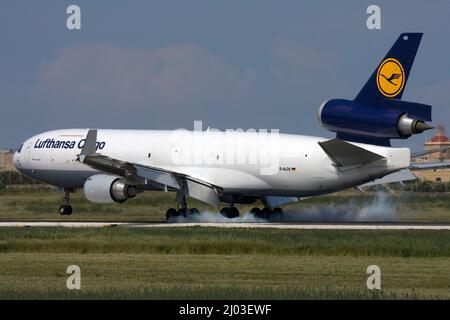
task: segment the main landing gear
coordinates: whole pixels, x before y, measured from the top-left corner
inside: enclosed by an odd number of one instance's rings
[[[178,206],[178,210],[173,208],[169,208],[166,213],[166,218],[168,222],[171,218],[174,218],[180,216],[186,217],[189,215],[195,215],[200,213],[200,211],[196,208],[190,208],[190,210],[187,206],[186,199],[184,196],[182,200]]]
[[[267,206],[262,209],[255,207],[249,212],[257,218],[272,221],[282,221],[284,214],[283,210],[279,207],[275,207],[274,209],[269,209]],[[167,221],[180,216],[186,217],[198,214],[201,212],[196,208],[188,208],[187,205],[185,196],[184,195],[178,205],[178,209],[172,208],[168,209],[166,213],[166,217]],[[225,207],[220,210],[220,214],[224,217],[230,219],[236,218],[240,216],[239,210],[230,202],[229,206]]]
[[[72,207],[73,206],[69,205],[69,198],[70,192],[73,190],[66,189],[64,190],[65,194],[64,197],[63,204],[59,206],[59,213],[62,215],[71,215],[72,213]]]
[[[259,207],[255,207],[249,212],[252,214],[257,218],[273,221],[278,221],[282,219],[284,214],[283,210],[281,208],[277,207],[276,207],[272,210],[266,207],[262,209],[258,208]]]

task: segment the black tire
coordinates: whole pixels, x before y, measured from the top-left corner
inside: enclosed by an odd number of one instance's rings
[[[166,212],[166,220],[169,221],[170,219],[175,217],[178,216],[178,212],[177,210],[173,208],[169,208]]]
[[[267,220],[269,219],[271,214],[272,214],[272,211],[266,207],[261,210],[259,218],[261,218]]]
[[[182,215],[183,217],[187,217],[189,213],[189,209],[185,208],[181,208],[183,209],[179,209],[179,215]]]
[[[229,219],[231,219],[239,217],[239,210],[235,207],[225,207],[220,210],[220,214],[225,217]]]
[[[67,205],[61,205],[58,210],[61,215],[68,215],[72,214],[72,210],[73,211],[71,206],[69,205],[65,206]]]
[[[232,208],[228,208],[230,209],[229,218],[236,218],[240,216],[239,210],[235,207],[230,207]]]
[[[252,214],[256,217],[258,217],[260,215],[261,209],[257,207],[255,207],[251,209],[250,212]]]
[[[225,217],[228,218],[230,217],[230,211],[231,211],[229,207],[225,207],[220,210],[220,214]]]
[[[195,215],[200,214],[200,211],[196,208],[193,208],[189,209],[189,214],[191,215]]]
[[[270,220],[273,221],[282,221],[284,216],[284,211],[279,207],[277,207],[272,210],[272,214],[270,216]]]
[[[66,215],[65,211],[65,207],[66,206],[62,205],[60,206],[59,206],[58,210],[60,214],[61,215]]]
[[[276,214],[283,214],[283,209],[279,207],[277,207],[273,209],[273,213]]]

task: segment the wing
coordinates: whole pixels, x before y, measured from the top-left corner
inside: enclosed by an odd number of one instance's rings
[[[123,161],[119,159],[115,159],[101,154],[95,153],[96,149],[97,130],[89,130],[87,134],[85,143],[77,160],[97,170],[107,173],[121,176],[131,181],[137,185],[157,185],[163,190],[171,189],[177,191],[177,198],[186,195],[215,206],[219,206],[218,192],[221,188],[191,176],[162,168]]]

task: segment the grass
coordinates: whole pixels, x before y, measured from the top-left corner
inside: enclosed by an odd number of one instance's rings
[[[0,298],[17,299],[67,299],[78,298],[101,299],[319,299],[450,299],[450,233],[431,231],[343,231],[240,229],[193,228],[174,228],[136,229],[117,227],[93,229],[35,228],[0,228]],[[366,267],[373,264],[379,265],[382,272],[382,290],[375,292],[366,289]],[[66,267],[72,263],[81,267],[82,288],[79,292],[66,289]]]
[[[70,216],[60,216],[57,212],[57,207],[61,204],[62,194],[51,189],[40,189],[23,189],[1,190],[0,195],[0,221],[32,221],[36,220],[47,221],[51,220],[72,221],[76,220],[89,221],[158,221],[165,220],[165,212],[170,207],[176,207],[174,193],[147,192],[125,202],[121,204],[96,205],[88,202],[80,191],[71,195],[71,203],[74,208],[74,214]],[[396,219],[408,221],[445,221],[450,222],[450,197],[444,193],[401,193],[387,194],[381,199],[375,194],[362,194],[350,192],[344,192],[333,195],[309,198],[298,203],[285,206],[286,213],[305,212],[314,212],[323,208],[336,212],[337,217],[351,208],[357,210],[366,208],[370,209],[381,204],[388,206],[377,210],[391,210]],[[189,203],[190,207],[196,207],[203,211],[218,212],[217,208],[212,207],[190,198]],[[255,205],[239,205],[241,212],[247,212]]]
[[[0,236],[0,253],[79,253],[83,254],[108,253],[160,254],[235,255],[271,255],[280,256],[284,255],[357,256],[417,257],[450,257],[450,233],[445,231],[407,230],[403,231],[353,230],[301,230],[210,228],[201,227],[179,228],[128,228],[124,227],[104,228],[36,228],[2,228]]]
[[[10,254],[0,260],[3,271],[0,277],[0,298],[35,298],[46,299],[50,298],[133,299],[310,299],[433,298],[450,298],[448,283],[448,259],[436,258],[430,259],[420,258],[392,260],[384,258],[350,257],[286,256],[282,258],[272,256],[211,255],[111,254],[78,255],[56,254],[45,254],[37,256],[33,254]],[[382,291],[373,292],[366,289],[365,284],[367,278],[366,267],[372,264],[378,264],[382,271]],[[66,287],[67,274],[64,272],[69,264],[77,264],[81,269],[81,291],[69,291]]]
[[[240,229],[195,227],[183,228],[34,228],[0,228],[0,298],[5,299],[274,299],[450,299],[450,231],[397,231]],[[75,210],[72,216],[60,216],[56,211],[63,194],[42,188],[34,190],[0,190],[0,221],[69,220],[102,221],[162,221],[167,208],[175,205],[174,194],[148,192],[122,204],[95,205],[86,201],[81,192],[72,195],[71,202]],[[300,211],[307,214],[331,210],[345,215],[347,210],[361,210],[382,204],[395,213],[396,219],[412,221],[450,221],[450,202],[448,194],[393,193],[380,198],[376,195],[346,192],[335,195],[312,198],[284,207],[288,214]],[[379,265],[382,273],[382,291],[369,291],[366,287],[366,268],[373,264]],[[66,268],[73,263],[81,267],[82,290],[74,291],[66,289]],[[193,200],[189,204],[203,210],[218,211]],[[247,211],[253,206],[240,206],[241,212]]]
[[[152,192],[142,194],[122,204],[106,204],[102,205],[89,203],[81,192],[71,194],[71,204],[74,209],[74,215],[61,217],[57,210],[62,201],[63,194],[52,189],[43,190],[38,188],[37,190],[19,190],[7,192],[3,192],[0,196],[0,220],[4,221],[21,220],[40,220],[44,221],[51,220],[62,220],[66,221],[75,220],[95,221],[100,220],[107,221],[128,220],[144,220],[148,221],[165,219],[165,213],[168,208],[176,206],[174,195],[166,193]],[[199,203],[193,202],[203,209],[206,207]]]

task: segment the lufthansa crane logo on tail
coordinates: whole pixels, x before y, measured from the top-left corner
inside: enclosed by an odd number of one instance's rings
[[[394,97],[398,95],[403,89],[405,82],[405,73],[403,67],[399,61],[393,58],[388,58],[382,62],[378,69],[376,78],[378,90],[385,96],[388,97]]]

